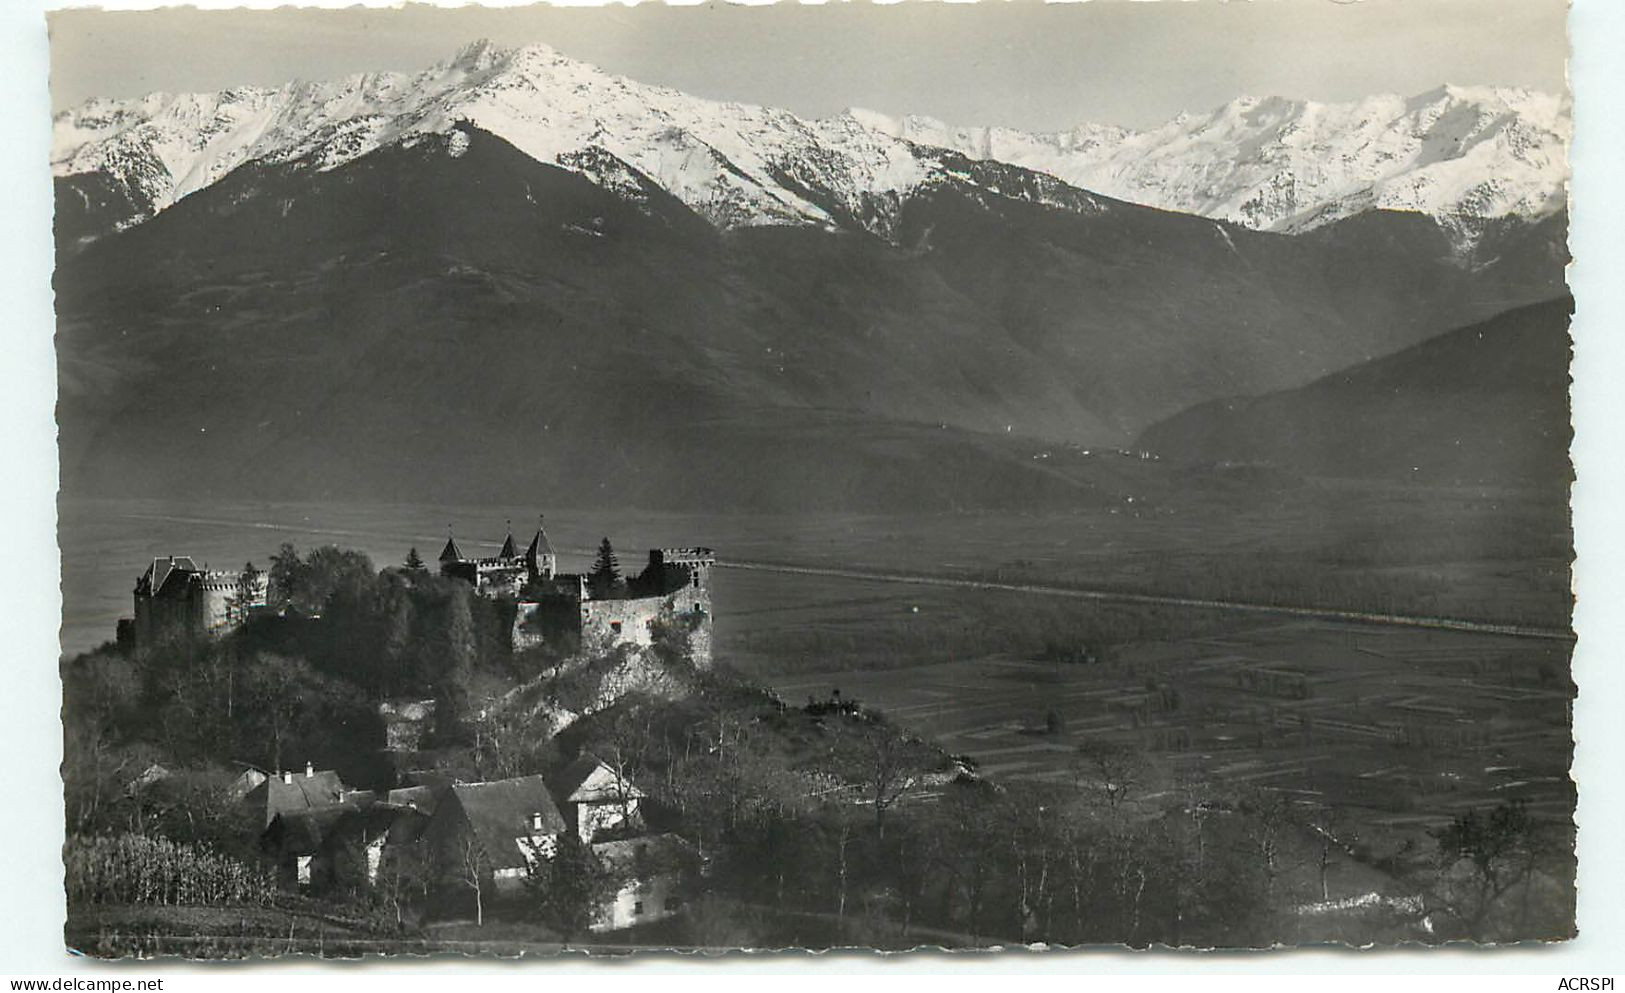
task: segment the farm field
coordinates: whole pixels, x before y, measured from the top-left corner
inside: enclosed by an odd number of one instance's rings
[[[1008,656],[964,659],[902,669],[851,669],[763,678],[791,703],[837,689],[977,762],[983,773],[1001,780],[1079,776],[1078,746],[1107,742],[1139,755],[1146,789],[1166,790],[1197,782],[1272,788],[1302,799],[1360,811],[1360,821],[1401,834],[1438,826],[1467,809],[1519,798],[1542,820],[1567,823],[1573,810],[1567,643],[1505,637],[1294,621],[1260,624],[1187,639],[1134,645],[1109,663],[1061,664]],[[1062,729],[1046,731],[1046,714],[1056,713]]]

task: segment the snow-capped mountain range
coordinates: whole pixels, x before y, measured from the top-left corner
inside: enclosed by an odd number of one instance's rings
[[[1257,229],[1302,231],[1373,208],[1422,212],[1453,226],[1511,215],[1540,218],[1563,207],[1571,123],[1565,100],[1525,89],[1441,87],[1416,96],[1379,95],[1344,104],[1243,96],[1205,114],[1185,114],[1146,132],[1088,123],[1061,133],[1035,133],[1003,128],[956,128],[926,117],[891,118],[865,110],[851,112],[873,130],[925,145],[954,149],[976,159],[992,159],[1051,174],[1073,185],[1132,202],[1232,221]]]
[[[924,117],[893,118],[860,109],[813,121],[779,109],[713,101],[609,74],[539,44],[506,50],[481,41],[420,74],[368,73],[330,82],[235,88],[207,94],[154,94],[134,100],[95,99],[55,117],[52,167],[61,180],[94,178],[125,202],[119,226],[142,222],[246,163],[329,170],[383,147],[441,136],[455,156],[468,124],[496,135],[538,161],[562,166],[636,202],[657,185],[721,229],[761,225],[856,226],[888,237],[906,196],[935,184],[955,183],[1077,211],[1102,209],[1085,189],[1120,199],[1275,230],[1302,231],[1372,208],[1421,211],[1470,238],[1478,222],[1509,216],[1539,218],[1564,206],[1570,111],[1560,98],[1521,90],[1442,88],[1416,97],[1378,96],[1346,105],[1243,97],[1205,115],[1184,114],[1148,132],[1089,124],[1054,135],[997,128],[955,128]],[[1057,178],[1061,183],[988,168],[998,162]]]

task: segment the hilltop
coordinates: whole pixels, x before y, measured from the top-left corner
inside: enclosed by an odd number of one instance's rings
[[[1570,349],[1568,327],[1573,300],[1561,299],[1526,307],[1445,334],[1399,353],[1359,365],[1295,390],[1209,402],[1153,426],[1141,436],[1140,443],[1166,457],[1183,461],[1264,463],[1317,475],[1410,479],[1448,485],[1563,486],[1572,477],[1567,452],[1571,432],[1568,399]]]

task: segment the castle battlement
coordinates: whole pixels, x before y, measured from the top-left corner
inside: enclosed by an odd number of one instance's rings
[[[663,561],[677,563],[697,562],[714,563],[716,555],[712,549],[705,547],[672,547],[651,549],[651,556],[659,556]]]
[[[652,548],[648,553],[648,565],[638,574],[630,577],[611,595],[595,595],[587,575],[558,572],[556,554],[540,523],[528,549],[521,555],[510,530],[498,556],[465,556],[451,537],[439,557],[441,574],[469,582],[479,596],[513,598],[518,606],[511,636],[516,651],[542,644],[555,636],[570,635],[593,643],[649,645],[663,619],[682,623],[688,631],[696,664],[709,665],[711,609],[709,576],[716,559],[713,549],[701,546]]]
[[[269,589],[268,574],[251,568],[240,571],[216,570],[198,566],[192,557],[170,555],[156,558],[137,581],[134,590],[135,617],[132,630],[138,644],[149,644],[171,637],[216,636],[241,625],[254,611],[265,607]]]

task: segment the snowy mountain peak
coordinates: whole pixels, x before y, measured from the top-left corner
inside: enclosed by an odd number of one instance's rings
[[[1569,131],[1567,103],[1547,94],[1509,88],[1444,87],[1408,98],[1386,95],[1335,105],[1252,95],[1142,131],[1092,123],[1049,134],[998,127],[958,127],[924,116],[897,117],[856,107],[829,119],[808,120],[778,109],[708,100],[613,75],[540,44],[504,48],[482,39],[419,73],[367,72],[337,80],[88,102],[55,118],[52,166],[58,178],[111,189],[129,205],[122,223],[138,223],[248,163],[330,170],[383,147],[472,126],[495,134],[536,160],[570,169],[628,197],[658,185],[720,228],[780,224],[862,228],[888,237],[903,199],[933,184],[976,182],[944,150],[993,165],[1013,165],[1125,200],[1278,230],[1299,231],[1374,207],[1423,211],[1459,228],[1509,214],[1539,216],[1562,207]],[[990,181],[983,192],[1040,199],[1066,209],[1100,209],[1085,193]]]
[[[1570,121],[1565,99],[1520,88],[1443,86],[1408,98],[1388,93],[1346,103],[1321,103],[1270,96],[1241,96],[1206,113],[1183,113],[1160,126],[1140,131],[1086,124],[1069,131],[1044,133],[997,128],[959,128],[922,118],[893,119],[870,111],[864,119],[881,131],[1049,173],[1073,185],[1134,202],[1227,220],[1262,229],[1301,231],[1373,208],[1423,212],[1468,238],[1486,221],[1507,216],[1543,217],[1564,206]]]

